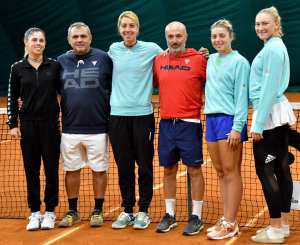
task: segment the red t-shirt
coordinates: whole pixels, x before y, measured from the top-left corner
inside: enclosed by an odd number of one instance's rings
[[[154,70],[154,86],[158,86],[159,88],[160,110],[161,118],[166,119],[171,118],[200,119],[200,112],[202,104],[202,93],[206,77],[206,69],[207,61],[205,57],[194,49],[188,49],[176,56],[173,54],[159,55],[155,58],[153,72]]]

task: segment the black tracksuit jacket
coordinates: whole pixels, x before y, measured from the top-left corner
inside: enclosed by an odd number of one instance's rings
[[[59,76],[60,70],[60,66],[58,62],[49,58],[44,58],[42,63],[37,70],[29,64],[26,58],[12,64],[9,82],[8,97],[7,109],[8,115],[8,123],[10,128],[14,128],[18,126],[18,115],[21,120],[28,121],[54,119],[58,119],[59,113],[59,107],[57,99],[57,94],[60,84],[60,80]],[[18,108],[18,98],[22,98],[23,104],[20,110]]]

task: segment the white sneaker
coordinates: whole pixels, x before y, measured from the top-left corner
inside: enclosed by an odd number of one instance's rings
[[[260,231],[253,236],[251,236],[251,240],[254,242],[259,243],[273,243],[275,244],[280,243],[284,243],[284,236],[282,232],[279,230],[282,230],[278,228],[274,228],[269,226],[270,227],[264,228],[266,229],[261,229],[261,231]]]
[[[289,237],[290,233],[289,225],[286,225],[282,224],[281,227],[281,232],[284,236],[284,238],[285,238]],[[256,233],[257,234],[264,231],[264,230],[269,229],[270,226],[267,226],[267,227],[257,230]]]
[[[45,230],[52,229],[53,229],[55,225],[55,221],[56,217],[54,213],[55,212],[48,212],[46,211],[43,217],[41,225],[41,229]]]
[[[289,225],[282,224],[281,226],[281,230],[285,238],[289,237],[290,233]]]
[[[39,211],[37,212],[31,213],[31,216],[29,218],[29,222],[26,227],[26,230],[30,231],[34,231],[39,229],[40,227],[41,219],[42,217]]]

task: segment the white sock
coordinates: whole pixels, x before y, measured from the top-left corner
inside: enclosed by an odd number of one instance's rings
[[[270,226],[269,227],[267,230],[267,235],[268,235],[270,239],[279,239],[284,238],[284,235],[282,233],[281,228],[277,228]]]
[[[174,214],[175,204],[175,199],[165,199],[166,210],[166,214],[167,213],[172,216],[174,217],[175,213]]]
[[[195,200],[192,200],[192,215],[196,215],[200,218],[198,219],[201,219],[202,209],[203,204],[203,200],[199,201]]]

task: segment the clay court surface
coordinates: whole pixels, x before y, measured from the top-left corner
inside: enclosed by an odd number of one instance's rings
[[[226,244],[255,244],[250,241],[250,236],[256,231],[243,229],[242,228],[240,236],[228,240],[216,241],[210,241],[206,239],[204,231],[198,235],[188,237],[181,235],[183,229],[185,224],[181,222],[178,227],[168,233],[162,234],[155,233],[155,228],[156,224],[152,224],[147,230],[134,230],[130,227],[122,230],[111,230],[111,222],[106,222],[101,228],[90,228],[86,222],[67,229],[56,229],[48,231],[27,232],[24,228],[26,224],[25,220],[16,221],[14,220],[0,220],[1,227],[0,236],[1,234],[0,244],[11,245],[31,244],[38,245],[59,244],[68,245],[83,244],[90,245],[94,244],[105,245],[129,245],[133,244],[152,245],[174,244],[179,245],[200,245],[217,244],[221,245]],[[285,244],[300,244],[300,232],[293,232],[290,238],[286,240]]]
[[[10,158],[6,153],[10,151],[19,151],[18,144],[11,144],[10,140],[6,141],[1,139],[0,163],[0,181],[12,182],[9,186],[0,186],[0,216],[7,217],[14,217],[14,219],[0,219],[0,244],[93,244],[141,244],[145,245],[150,244],[231,244],[253,244],[250,240],[250,236],[254,234],[257,227],[265,226],[268,216],[263,200],[262,193],[258,190],[259,184],[253,166],[249,163],[254,160],[251,155],[251,141],[244,149],[246,155],[243,159],[242,171],[245,189],[238,220],[242,226],[240,235],[231,239],[216,242],[206,240],[205,230],[198,235],[190,237],[186,237],[181,234],[186,222],[187,215],[186,190],[186,176],[184,168],[180,167],[178,178],[177,209],[176,213],[179,221],[179,227],[165,234],[159,234],[155,232],[156,223],[164,213],[164,205],[162,191],[162,171],[157,164],[157,154],[155,158],[154,171],[156,177],[154,185],[154,196],[150,211],[153,222],[147,230],[133,230],[131,226],[122,230],[111,230],[111,221],[120,213],[120,199],[116,176],[116,170],[113,162],[109,171],[109,179],[108,190],[104,208],[105,224],[99,228],[90,228],[87,220],[92,203],[89,171],[83,171],[83,178],[79,208],[84,220],[79,224],[67,229],[61,229],[57,228],[49,231],[26,232],[25,227],[27,222],[25,218],[29,213],[26,204],[25,180],[22,174],[22,164],[20,155],[13,156],[10,162],[16,165],[15,170],[7,169],[4,163]],[[204,153],[205,163],[203,167],[206,183],[205,204],[203,208],[203,220],[205,224],[205,229],[218,218],[222,208],[218,190],[218,183],[208,155]],[[300,244],[300,216],[299,211],[293,211],[291,216],[292,226],[292,235],[286,240],[286,244]],[[66,201],[62,177],[60,183],[60,206],[56,212],[60,219],[66,208]],[[300,180],[300,170],[296,168],[299,163],[294,163],[292,167],[293,178]],[[294,93],[288,95],[290,101],[299,102],[300,98],[299,94]],[[0,107],[5,107],[6,98],[0,98]],[[204,143],[204,152],[207,152],[206,147]]]

